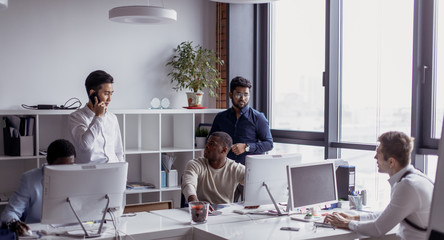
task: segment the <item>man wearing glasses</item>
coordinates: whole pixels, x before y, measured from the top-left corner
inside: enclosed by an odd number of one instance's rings
[[[227,156],[229,158],[244,165],[246,155],[255,154],[262,154],[273,149],[273,141],[268,122],[263,113],[260,112],[248,106],[250,95],[250,90],[252,86],[251,81],[239,76],[234,78],[233,78],[230,84],[230,93],[229,93],[233,106],[225,111],[218,113],[213,122],[210,134],[217,131],[222,131],[228,133],[231,137],[233,141],[233,145]],[[237,199],[237,195],[242,193],[242,189],[237,189],[240,191],[235,196],[235,200]]]

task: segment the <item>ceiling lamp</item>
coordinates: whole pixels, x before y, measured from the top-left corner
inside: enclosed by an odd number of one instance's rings
[[[279,0],[210,0],[212,1],[226,3],[243,4],[253,4],[268,3],[277,1]]]
[[[8,0],[0,0],[0,10],[5,9],[8,7]]]
[[[116,22],[138,24],[152,24],[171,23],[177,21],[177,12],[172,9],[167,9],[162,7],[152,6],[121,6],[109,10],[109,19]]]

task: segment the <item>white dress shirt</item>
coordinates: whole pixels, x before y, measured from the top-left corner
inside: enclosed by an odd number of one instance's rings
[[[416,225],[422,228],[427,228],[430,212],[433,190],[433,185],[427,177],[411,165],[408,165],[395,174],[388,180],[391,186],[391,200],[387,207],[380,213],[368,214],[364,214],[360,215],[360,221],[350,221],[349,228],[354,231],[363,235],[376,237],[384,235],[399,223],[400,225],[397,235],[404,240],[415,240],[426,239],[426,232],[419,231],[412,227],[403,220],[407,218]],[[410,171],[415,174],[410,174],[399,181],[406,171]]]
[[[93,163],[120,162],[124,161],[123,154],[123,149],[119,124],[116,116],[108,111],[101,117],[96,116],[94,112],[86,106],[70,114],[68,121],[68,126],[71,131],[71,135],[76,151],[76,163]]]

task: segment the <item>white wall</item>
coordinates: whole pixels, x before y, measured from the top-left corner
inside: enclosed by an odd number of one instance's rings
[[[150,100],[154,97],[169,97],[172,108],[180,108],[187,105],[185,94],[174,91],[167,75],[165,64],[176,46],[181,42],[189,40],[209,48],[215,48],[215,26],[216,4],[208,0],[164,0],[164,7],[177,10],[178,19],[176,23],[160,25],[135,25],[112,22],[108,20],[108,10],[114,7],[126,5],[160,5],[162,1],[130,0],[11,0],[7,9],[0,12],[0,109],[21,109],[20,105],[53,104],[61,105],[71,97],[79,97],[84,104],[87,100],[84,82],[86,77],[92,70],[101,69],[110,73],[115,79],[113,100],[110,105],[110,109],[135,108],[148,108]],[[215,99],[205,96],[203,105],[210,107],[215,107]]]

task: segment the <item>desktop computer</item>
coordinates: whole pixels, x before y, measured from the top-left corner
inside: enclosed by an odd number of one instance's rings
[[[338,193],[338,197],[339,199],[348,200],[348,195],[351,195],[355,189],[355,167],[353,166],[339,166],[336,170],[337,189]]]

